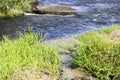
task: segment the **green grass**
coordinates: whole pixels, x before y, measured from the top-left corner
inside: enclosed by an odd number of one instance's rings
[[[0,80],[27,80],[27,78],[24,74],[24,77],[20,75],[23,74],[21,73],[25,74],[24,72],[28,71],[27,72],[31,71],[35,73],[33,74],[37,74],[40,75],[42,70],[45,71],[47,71],[51,73],[50,75],[54,77],[57,77],[59,74],[60,63],[60,59],[59,55],[57,51],[54,47],[48,45],[41,42],[41,40],[38,41],[38,36],[39,35],[30,33],[25,35],[19,38],[14,40],[10,40],[9,38],[5,37],[4,37],[3,41],[0,42]],[[36,76],[38,75],[34,75],[34,80],[36,80]],[[21,76],[20,78],[18,77]]]
[[[120,33],[120,26],[116,25],[112,25],[114,26],[110,28],[106,28],[102,30],[100,30],[97,32],[90,32],[84,35],[78,37],[79,43],[80,41],[80,47],[75,56],[73,57],[72,62],[75,66],[80,68],[80,70],[82,70],[89,74],[89,76],[92,76],[97,78],[101,80],[120,80],[120,40],[117,40],[117,41],[111,38],[110,34],[114,31],[119,30]],[[116,35],[118,36],[117,32],[115,35],[114,33],[114,37]],[[116,37],[119,38],[120,38],[120,37]]]
[[[0,0],[0,17],[12,17],[20,15],[25,12],[28,11],[30,11],[31,8],[33,3],[37,2],[37,0]]]
[[[104,34],[104,33],[108,34],[116,30],[120,30],[120,26],[116,24],[114,24],[114,26],[113,24],[111,28],[109,28],[99,29],[98,32]]]

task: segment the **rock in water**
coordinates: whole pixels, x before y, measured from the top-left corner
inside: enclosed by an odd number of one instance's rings
[[[38,7],[33,10],[33,13],[40,14],[49,14],[62,15],[74,15],[78,12],[76,10],[70,7],[62,6],[46,6],[42,7]]]

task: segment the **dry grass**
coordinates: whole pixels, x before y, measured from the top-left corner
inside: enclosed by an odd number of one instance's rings
[[[116,30],[112,32],[109,34],[109,36],[110,38],[115,41],[120,41],[120,30]]]

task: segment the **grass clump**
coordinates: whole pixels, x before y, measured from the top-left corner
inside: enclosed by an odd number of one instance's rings
[[[28,73],[34,73],[34,75],[31,75],[35,78],[30,78],[33,80],[39,79],[41,74],[43,73],[47,74],[48,72],[50,76],[58,76],[59,72],[60,64],[60,59],[59,55],[57,51],[54,47],[50,46],[47,45],[43,43],[38,41],[38,36],[39,35],[30,33],[20,37],[20,38],[15,40],[11,40],[5,36],[2,42],[0,42],[0,80],[27,80],[30,76],[28,77],[25,76],[26,71],[28,75]],[[20,74],[24,74],[23,76]],[[39,77],[36,77],[37,76]]]
[[[32,6],[30,5],[32,4],[38,1],[36,0],[0,0],[0,17],[12,17],[20,15],[25,12],[30,10]]]
[[[103,29],[105,30],[101,30],[98,32],[90,32],[82,36],[79,36],[78,39],[81,45],[79,50],[77,52],[76,56],[73,57],[72,62],[75,66],[80,68],[82,70],[86,71],[89,75],[97,78],[101,80],[120,80],[120,40],[117,40],[117,41],[112,38],[110,34],[115,31],[117,30],[120,34],[120,27],[116,25],[112,26],[114,27],[108,28]],[[120,37],[118,37],[116,38],[120,38]],[[116,35],[115,33],[114,36]]]

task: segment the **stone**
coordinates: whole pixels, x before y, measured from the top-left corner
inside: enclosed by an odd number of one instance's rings
[[[32,12],[38,14],[49,14],[62,15],[74,15],[78,12],[76,10],[70,7],[62,6],[44,6],[42,7],[36,7],[35,10],[34,8]]]

